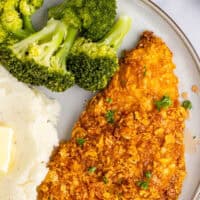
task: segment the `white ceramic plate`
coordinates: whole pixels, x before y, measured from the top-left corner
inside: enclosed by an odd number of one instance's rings
[[[133,24],[132,29],[124,41],[121,49],[129,49],[135,46],[141,34],[144,30],[151,30],[165,41],[174,54],[174,61],[177,67],[176,73],[180,81],[179,85],[180,93],[184,91],[188,92],[190,100],[192,101],[193,107],[190,118],[187,123],[187,127],[193,135],[200,137],[200,96],[197,95],[191,92],[191,86],[195,84],[199,86],[200,82],[200,61],[198,57],[190,43],[182,32],[177,26],[166,14],[150,1],[146,0],[118,0],[118,13],[127,14],[133,18]],[[85,91],[75,86],[65,92],[60,94],[52,93],[43,89],[42,90],[51,97],[58,99],[62,107],[61,115],[58,128],[60,139],[66,139],[70,137],[71,130],[74,123],[78,118],[84,107],[85,103],[93,94]],[[182,200],[191,200],[200,181],[200,147],[196,152],[191,154],[186,153],[186,159],[187,175],[181,195],[179,199]],[[36,15],[34,20],[41,23],[35,24],[39,27],[45,22],[44,10],[56,3],[54,0],[46,0],[44,8]],[[57,4],[60,1],[56,1]]]

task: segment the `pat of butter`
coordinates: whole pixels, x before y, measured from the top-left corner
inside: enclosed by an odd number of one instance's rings
[[[13,133],[14,135],[13,129],[5,126],[0,126],[0,172],[7,173],[8,171],[11,158],[12,149]]]

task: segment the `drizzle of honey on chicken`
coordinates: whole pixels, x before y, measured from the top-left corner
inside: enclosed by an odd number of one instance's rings
[[[184,108],[180,106],[178,99],[178,90],[177,88],[178,80],[173,71],[176,68],[172,61],[172,53],[161,39],[155,36],[150,32],[144,32],[136,48],[130,51],[126,52],[125,57],[121,62],[121,66],[119,72],[115,75],[106,89],[98,94],[91,100],[75,125],[72,132],[72,137],[69,141],[61,143],[55,151],[49,164],[49,171],[45,179],[38,188],[38,199],[43,200],[154,200],[173,200],[177,199],[181,191],[183,181],[186,173],[185,168],[183,138],[184,122],[187,116],[187,113]],[[171,106],[160,111],[155,107],[155,101],[160,100],[164,95],[168,95],[173,102]],[[148,182],[148,188],[141,187],[141,181]],[[84,139],[84,144],[81,145],[77,143],[77,139]],[[148,181],[145,175],[148,171],[151,176]],[[107,118],[112,116],[112,121]]]

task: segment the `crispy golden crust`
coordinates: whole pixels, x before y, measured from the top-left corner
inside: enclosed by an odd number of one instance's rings
[[[125,57],[121,64],[120,71],[116,74],[107,88],[92,99],[76,124],[73,130],[71,139],[67,142],[61,144],[52,157],[49,167],[50,169],[45,179],[38,189],[38,200],[44,200],[50,199],[57,200],[148,200],[173,200],[177,199],[180,192],[185,175],[183,136],[184,122],[187,114],[185,110],[179,105],[177,85],[178,81],[173,72],[175,67],[172,61],[172,54],[162,40],[156,37],[150,32],[145,32],[142,36],[137,48],[131,51],[127,52]],[[173,101],[173,105],[169,108],[159,112],[154,105],[155,100],[159,100],[164,95],[169,95]],[[152,175],[149,181],[149,186],[145,189],[138,185],[139,180],[148,182],[145,174],[148,170]],[[114,123],[108,123],[105,116],[108,111],[114,111]],[[82,147],[77,144],[76,138],[84,138],[86,141]],[[96,167],[96,171],[92,172],[87,171],[91,167]]]

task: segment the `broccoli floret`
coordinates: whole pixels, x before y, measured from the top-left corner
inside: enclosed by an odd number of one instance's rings
[[[34,12],[42,5],[43,1],[41,0],[34,0],[30,1],[26,0],[9,0],[1,2],[0,13],[0,23],[2,26],[5,32],[9,33],[9,35],[11,35],[15,36],[20,39],[26,37],[35,31],[32,24],[31,17]]]
[[[77,35],[77,31],[72,24],[65,24],[65,17],[63,21],[55,20],[53,19],[49,20],[45,28],[40,31],[35,33],[23,40],[13,45],[7,46],[3,44],[0,47],[0,59],[2,64],[19,80],[29,84],[45,86],[53,91],[61,92],[72,86],[74,83],[74,77],[72,73],[66,70],[66,58],[71,47]]]
[[[7,32],[6,32],[1,24],[0,25],[0,43],[1,43],[5,40],[7,36]]]
[[[0,44],[4,42],[4,43],[11,44],[16,43],[14,42],[18,41],[18,38],[17,38],[11,33],[4,29],[3,25],[1,23],[0,25]]]
[[[96,0],[64,0],[63,3],[59,4],[59,5],[49,9],[49,18],[53,17],[57,19],[61,18],[65,13],[66,6],[67,7],[73,9],[73,10],[79,17],[82,22],[81,33],[81,35],[93,41],[98,41],[98,40],[103,38],[105,35],[110,29],[114,23],[116,15],[116,0],[100,0],[102,1]]]
[[[1,0],[0,7],[0,15],[3,11],[3,8],[6,0]]]
[[[126,16],[121,16],[118,20],[109,33],[100,41],[96,43],[90,41],[84,38],[80,38],[76,40],[71,50],[70,56],[68,57],[67,64],[68,69],[75,75],[75,80],[78,85],[83,88],[90,91],[95,91],[100,90],[106,87],[110,79],[118,69],[119,67],[117,54],[117,50],[120,46],[123,39],[129,30],[131,25],[131,19]]]
[[[61,92],[72,86],[75,82],[75,78],[72,72],[68,71],[66,68],[66,62],[69,53],[78,33],[82,30],[87,28],[89,29],[95,25],[92,24],[97,22],[103,15],[102,7],[98,8],[99,2],[98,0],[67,0],[62,4],[51,9],[53,9],[51,17],[44,28],[38,32],[32,34],[22,40],[11,45],[6,45],[5,42],[0,45],[0,61],[18,80],[35,85],[45,86],[53,91]],[[15,20],[23,16],[23,27],[13,33],[20,33],[26,25],[24,16],[28,16],[35,10],[26,5],[32,5],[37,8],[36,4],[32,3],[38,1],[19,0],[17,5],[14,6],[14,10],[19,12],[21,14],[18,18],[15,15]],[[97,11],[91,15],[89,9],[81,14],[86,7],[91,8],[92,2],[96,5]],[[92,23],[86,23],[86,14],[91,17]],[[26,26],[26,30],[31,31],[31,29]],[[26,20],[29,26],[31,21]],[[112,7],[114,13],[116,7]],[[111,28],[106,25],[108,30]],[[102,11],[102,14],[98,13]],[[104,23],[108,25],[108,22]],[[10,21],[14,23],[11,19]],[[99,27],[100,32],[101,27]]]
[[[15,34],[19,37],[25,37],[29,34],[23,30],[22,29],[23,25],[23,21],[20,16],[20,13],[15,10],[6,10],[6,11],[2,13],[1,18],[1,24],[3,25],[4,29]]]

